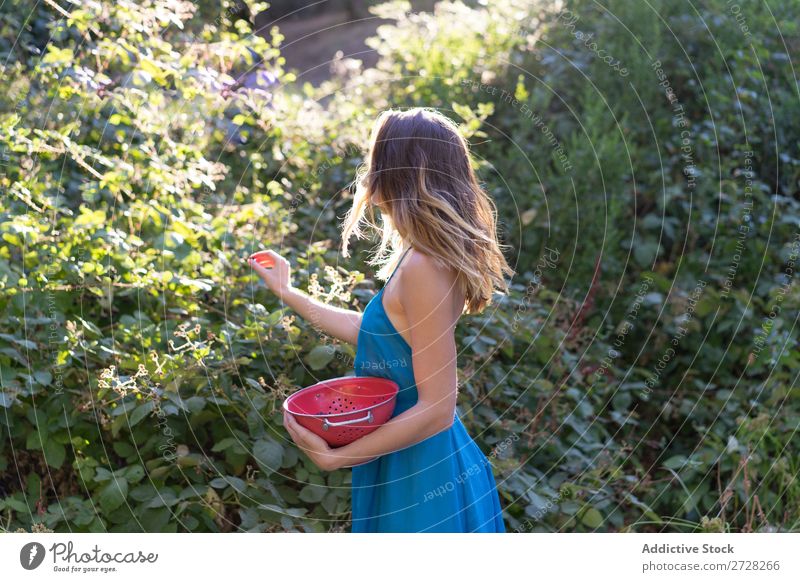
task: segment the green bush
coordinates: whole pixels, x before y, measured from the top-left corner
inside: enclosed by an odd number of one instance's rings
[[[797,452],[798,406],[797,258],[798,102],[787,47],[798,41],[794,0],[763,7],[742,4],[739,18],[720,0],[691,12],[677,3],[567,2],[568,14],[527,2],[507,0],[474,6],[441,1],[432,13],[408,14],[408,3],[392,2],[374,10],[395,22],[382,26],[370,44],[380,55],[375,70],[352,69],[318,87],[296,87],[283,66],[277,29],[265,41],[224,5],[177,3],[141,7],[104,2],[72,10],[68,25],[48,4],[24,9],[15,1],[0,8],[4,95],[0,99],[0,237],[0,408],[0,516],[5,530],[46,526],[57,531],[340,531],[349,525],[349,471],[322,473],[290,444],[281,426],[280,403],[294,388],[351,371],[353,349],[323,336],[285,309],[252,276],[242,258],[260,247],[276,247],[296,265],[295,284],[340,305],[362,308],[376,288],[362,259],[341,261],[337,223],[350,203],[348,188],[361,158],[373,117],[387,106],[433,105],[458,119],[472,143],[481,178],[498,203],[503,238],[517,272],[510,294],[459,325],[460,415],[494,465],[508,526],[521,531],[670,530],[798,530],[800,522]],[[688,171],[680,131],[654,64],[656,60],[684,111],[694,163]],[[264,92],[237,89],[231,83],[261,60],[277,82]],[[597,45],[619,62],[605,61],[576,32],[593,32]],[[252,21],[261,7],[248,3]]]

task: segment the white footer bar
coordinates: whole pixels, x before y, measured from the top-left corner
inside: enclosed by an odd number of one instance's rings
[[[173,575],[176,580],[209,580],[232,582],[236,576],[286,582],[354,582],[368,578],[380,581],[423,582],[437,578],[450,580],[492,582],[524,576],[526,580],[546,580],[566,576],[588,580],[709,580],[800,580],[800,534],[457,534],[37,534],[0,534],[0,571],[2,580],[78,580],[85,579],[141,582],[144,577]]]

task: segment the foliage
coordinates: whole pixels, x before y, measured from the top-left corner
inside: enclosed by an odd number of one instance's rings
[[[459,325],[460,415],[494,465],[509,527],[520,531],[669,530],[763,530],[800,528],[798,457],[797,325],[798,127],[799,104],[789,54],[798,41],[795,0],[742,8],[751,36],[721,0],[691,12],[677,3],[567,2],[569,14],[528,2],[507,0],[478,6],[442,1],[432,13],[412,14],[404,1],[372,9],[391,20],[369,43],[381,57],[375,70],[351,66],[319,88],[293,86],[294,75],[283,70],[278,29],[262,39],[228,4],[101,2],[86,5],[6,3],[0,8],[4,95],[0,99],[0,289],[0,512],[4,529],[47,527],[56,531],[339,531],[348,527],[349,471],[322,473],[289,443],[281,426],[280,402],[296,387],[351,371],[353,349],[323,336],[284,308],[258,284],[241,258],[261,247],[277,248],[296,264],[295,283],[336,304],[360,309],[376,290],[362,259],[340,262],[337,229],[374,115],[388,106],[424,105],[440,108],[460,121],[471,142],[484,183],[497,201],[503,237],[518,272],[509,295]],[[685,114],[693,164],[688,164],[674,107],[652,64],[657,61]],[[625,77],[575,33],[593,31],[597,45],[625,65]],[[264,70],[267,88],[243,89],[236,81]],[[248,2],[250,19],[264,7]]]

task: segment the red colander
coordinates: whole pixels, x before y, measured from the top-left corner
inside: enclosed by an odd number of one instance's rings
[[[332,447],[339,447],[350,443],[373,431],[388,421],[394,410],[399,386],[394,382],[385,378],[348,376],[323,381],[298,391],[290,396],[284,401],[283,408],[297,419],[298,423],[321,437]]]

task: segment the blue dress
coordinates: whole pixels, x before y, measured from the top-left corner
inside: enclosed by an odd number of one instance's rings
[[[387,454],[352,468],[352,532],[505,532],[500,503],[491,464],[469,435],[456,412],[450,428],[407,448]],[[390,321],[382,302],[383,291],[393,276],[394,271],[382,289],[370,300],[363,313],[354,365],[356,376],[374,376],[388,378],[396,382],[400,388],[393,417],[413,407],[418,397],[412,366],[412,349]]]

